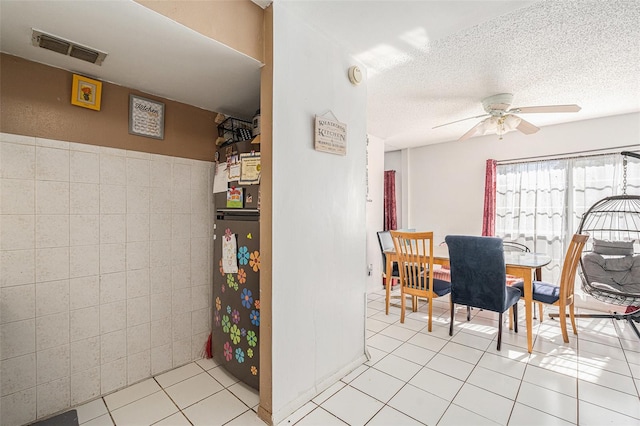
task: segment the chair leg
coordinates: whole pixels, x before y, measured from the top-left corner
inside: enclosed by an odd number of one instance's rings
[[[404,323],[405,314],[406,298],[404,292],[401,287],[401,315],[400,322],[403,323]]]
[[[511,330],[513,329],[513,325],[514,323],[513,318],[515,318],[513,312],[513,306],[509,308],[509,315],[507,315],[507,317],[509,320],[509,330]]]
[[[467,306],[467,321],[471,321],[470,320],[471,307],[469,306]]]
[[[450,304],[450,326],[449,335],[452,336],[453,332],[454,317],[455,307],[454,303],[452,301]]]
[[[386,277],[385,280],[386,281],[385,290],[386,295],[385,296],[385,312],[387,316],[389,314],[390,302],[390,289],[392,285],[393,279],[390,277]]]
[[[413,296],[412,303],[412,310],[413,312],[417,312],[418,308],[418,298],[417,296]]]
[[[501,347],[502,327],[502,313],[499,313],[498,333],[497,348],[498,351],[500,351]]]
[[[542,303],[538,303],[539,313],[540,318],[540,322],[544,321],[543,320],[544,314],[544,304]]]
[[[569,343],[569,341],[567,329],[566,308],[566,306],[560,306],[559,313],[560,311],[560,322],[563,339],[564,343]]]
[[[517,303],[512,306],[513,314],[513,324],[514,332],[517,333],[518,331],[518,305]]]
[[[428,331],[431,332],[432,330],[432,315],[433,303],[431,303],[432,299],[430,297],[428,300]]]
[[[572,303],[569,308],[570,312],[570,318],[573,330],[574,335],[578,335],[577,330],[575,318],[574,304]]]

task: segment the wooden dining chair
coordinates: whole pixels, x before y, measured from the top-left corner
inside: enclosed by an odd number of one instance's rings
[[[451,290],[451,284],[446,281],[434,278],[433,237],[433,232],[409,232],[391,231],[399,269],[401,296],[401,317],[400,322],[404,324],[406,300],[406,296],[411,296],[412,302],[412,311],[417,311],[417,298],[426,298],[428,303],[428,331],[432,332],[432,323],[433,299],[449,294]]]
[[[506,267],[502,240],[498,237],[454,235],[444,237],[448,247],[451,273],[451,311],[450,334],[452,336],[455,316],[455,304],[467,305],[467,321],[470,320],[469,309],[473,307],[498,313],[498,328],[497,351],[501,348],[503,313],[513,306],[514,323],[514,331],[517,332],[517,304],[521,295],[521,291],[513,286],[507,286]]]
[[[574,290],[577,267],[584,246],[589,237],[588,235],[578,234],[574,234],[565,255],[559,285],[556,285],[537,280],[533,282],[533,290],[532,297],[534,301],[543,304],[558,306],[560,322],[564,342],[568,343],[569,341],[566,322],[567,308],[569,308],[569,314],[574,334],[577,335],[577,330],[575,321],[574,300]],[[524,293],[523,283],[515,283],[513,287],[519,288]]]

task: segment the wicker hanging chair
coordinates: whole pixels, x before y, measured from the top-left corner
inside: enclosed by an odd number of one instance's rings
[[[608,318],[627,321],[640,339],[640,333],[634,323],[640,323],[640,195],[626,195],[626,172],[627,156],[640,159],[640,154],[629,152],[622,152],[624,170],[623,195],[607,197],[597,202],[583,215],[577,231],[580,234],[587,234],[591,237],[584,248],[579,270],[583,291],[598,300],[606,303],[628,307],[627,312],[621,314],[614,312],[610,314],[584,314],[577,317]]]

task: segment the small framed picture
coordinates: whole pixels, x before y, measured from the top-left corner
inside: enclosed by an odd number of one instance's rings
[[[82,76],[74,74],[73,78],[71,99],[71,103],[74,105],[99,111],[101,103],[101,98],[102,82]]]
[[[164,122],[165,106],[163,103],[136,95],[130,93],[129,134],[136,135],[159,139],[164,139]]]

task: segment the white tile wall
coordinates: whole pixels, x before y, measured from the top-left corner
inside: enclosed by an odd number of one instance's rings
[[[0,322],[1,416],[3,425],[21,425],[69,408],[198,358],[210,331],[210,303],[212,279],[212,231],[211,163],[206,162],[75,143],[0,133]]]

